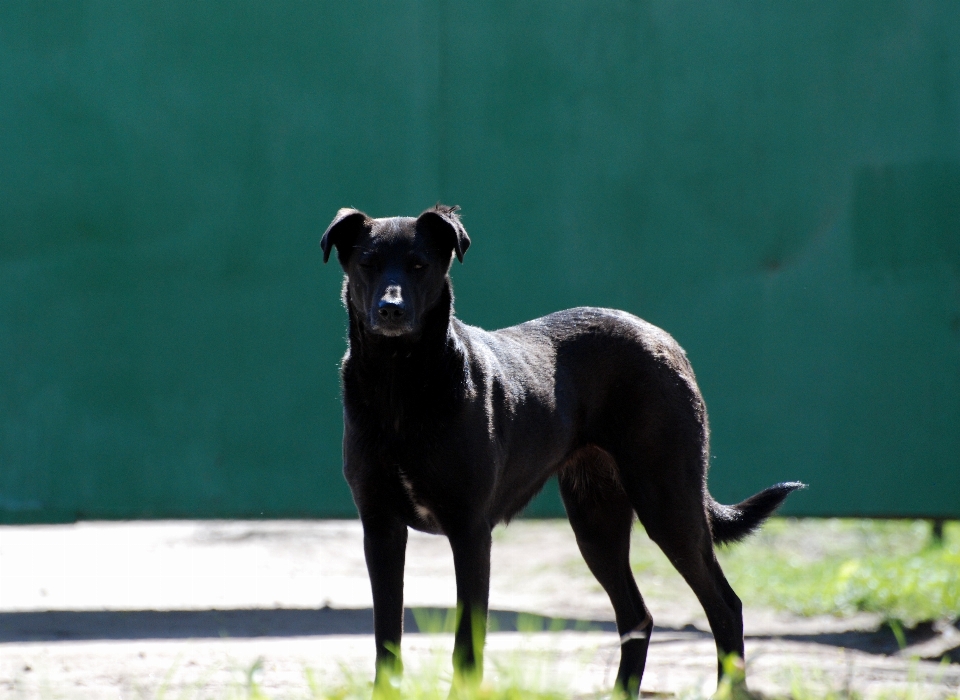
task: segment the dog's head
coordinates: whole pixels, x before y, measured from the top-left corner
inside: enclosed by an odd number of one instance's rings
[[[443,292],[454,254],[460,262],[471,242],[457,215],[458,208],[438,204],[422,213],[419,217],[401,217],[374,219],[355,209],[341,209],[320,240],[325,263],[328,259],[332,248],[336,248],[339,261],[345,272],[349,304],[368,332],[387,337],[413,336],[419,334],[425,314],[437,304]]]

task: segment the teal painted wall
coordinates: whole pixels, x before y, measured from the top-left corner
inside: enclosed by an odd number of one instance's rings
[[[712,492],[729,503],[777,480],[802,479],[812,488],[791,498],[784,512],[801,515],[960,516],[960,11],[948,0],[795,3],[610,0],[593,3],[435,0],[374,2],[17,0],[0,5],[0,522],[149,517],[348,517],[355,513],[340,472],[337,363],[345,345],[339,269],[321,265],[317,239],[339,206],[356,206],[375,216],[417,213],[438,200],[461,205],[474,245],[454,274],[459,316],[483,327],[503,326],[567,306],[590,304],[626,308],[669,330],[687,348],[708,403],[713,431]],[[559,514],[556,492],[548,490],[529,512]]]

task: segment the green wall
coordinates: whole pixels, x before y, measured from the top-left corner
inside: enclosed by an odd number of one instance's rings
[[[460,317],[486,327],[503,326],[567,306],[590,304],[626,308],[669,330],[688,349],[711,411],[714,459],[709,486],[718,499],[733,502],[776,480],[802,479],[812,488],[791,498],[784,512],[800,515],[960,516],[960,12],[953,0],[814,1],[799,3],[664,0],[538,1],[407,0],[403,2],[14,0],[0,4],[0,522],[149,517],[341,517],[355,514],[340,472],[337,364],[346,343],[338,268],[322,265],[317,239],[339,206],[356,206],[375,216],[416,213],[437,201],[460,204],[474,244],[454,275]],[[559,513],[555,492],[549,490],[530,512]]]

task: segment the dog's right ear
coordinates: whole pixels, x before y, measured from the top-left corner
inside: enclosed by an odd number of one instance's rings
[[[460,220],[459,211],[459,206],[447,206],[439,203],[425,211],[417,218],[417,225],[442,236],[452,248],[458,259],[462,264],[464,255],[471,242],[469,237]]]
[[[327,263],[332,247],[336,246],[340,263],[345,266],[355,240],[362,230],[368,226],[370,220],[368,216],[362,212],[351,208],[341,208],[321,238],[320,245],[323,251],[323,262]]]

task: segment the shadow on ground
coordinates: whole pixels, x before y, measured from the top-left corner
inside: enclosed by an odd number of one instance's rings
[[[325,607],[317,609],[228,609],[224,610],[40,611],[0,613],[0,643],[98,640],[284,637],[373,634],[373,609],[338,609]],[[593,631],[616,632],[615,624],[609,621],[555,618],[504,610],[491,610],[490,615],[490,631],[519,632],[559,631]],[[778,635],[776,639],[823,644],[877,654],[893,654],[899,650],[898,639],[888,626],[873,631],[786,635]],[[405,613],[405,629],[409,632],[439,632],[453,630],[455,612],[445,608],[406,608]],[[666,642],[697,638],[710,638],[709,634],[689,625],[681,629],[656,627],[653,640]],[[908,645],[920,642],[937,634],[928,624],[903,631]]]
[[[372,609],[337,609],[325,607],[318,609],[273,609],[82,611],[40,611],[0,613],[0,643],[42,641],[281,637],[333,635],[374,634]],[[608,621],[561,619],[494,609],[490,614],[490,628],[494,631],[616,631],[615,623]],[[441,632],[453,628],[454,611],[443,608],[406,608],[404,628],[409,632]]]

